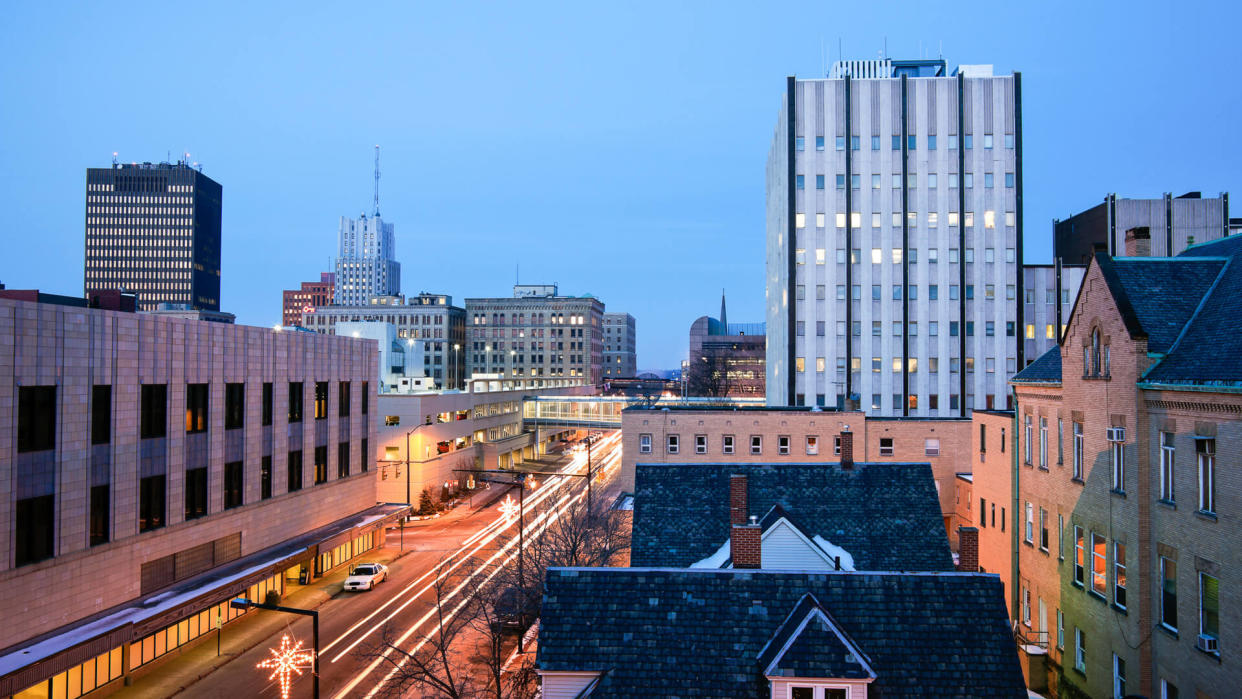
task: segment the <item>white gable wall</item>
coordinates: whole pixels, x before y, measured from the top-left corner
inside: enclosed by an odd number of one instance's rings
[[[599,673],[591,672],[560,672],[540,671],[542,682],[542,695],[544,699],[575,699],[591,682],[595,680]]]
[[[833,570],[835,564],[825,559],[825,555],[806,539],[795,531],[787,522],[782,519],[773,525],[763,537],[761,547],[762,569]]]

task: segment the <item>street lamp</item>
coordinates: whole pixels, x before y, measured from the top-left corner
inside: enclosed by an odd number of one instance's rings
[[[406,448],[405,453],[406,457],[405,461],[406,471],[406,502],[413,511],[411,496],[411,480],[410,471],[411,467],[410,440],[411,434],[427,424],[420,424],[405,433]],[[401,532],[401,550],[404,551],[404,527],[405,521],[408,517],[408,512],[406,517],[402,519]]]
[[[244,611],[250,607],[307,616],[312,617],[313,631],[313,655],[312,659],[313,691],[313,699],[319,699],[319,620],[317,611],[275,605],[251,601],[244,597],[230,599],[230,607]]]
[[[460,351],[461,345],[458,343],[453,343],[453,350],[454,350],[452,367],[454,388],[461,389],[461,383],[458,375],[458,371],[460,366]]]

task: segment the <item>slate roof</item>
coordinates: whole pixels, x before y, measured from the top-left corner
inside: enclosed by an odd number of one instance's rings
[[[1148,351],[1162,353],[1170,349],[1225,265],[1226,260],[1197,258],[1114,258],[1100,253],[1096,260],[1132,336],[1148,338]]]
[[[1034,384],[1061,384],[1061,350],[1059,346],[1055,346],[1046,352],[1011,378],[1011,383]]]
[[[931,696],[1026,698],[1027,694],[1007,618],[1002,586],[996,575],[956,573],[883,573],[697,570],[635,568],[555,568],[548,571],[536,666],[546,671],[597,671],[605,673],[590,696],[594,699],[617,697],[723,697],[765,699],[771,695],[759,656],[808,592],[830,613],[833,621],[863,652],[876,677],[868,692],[888,699]],[[789,662],[811,666],[826,661],[812,650],[811,635],[805,648],[799,648]]]
[[[855,570],[952,571],[953,565],[929,463],[856,463],[853,469],[845,472],[835,463],[797,464],[640,464],[636,466],[631,565],[687,567],[714,554],[729,538],[729,479],[732,474],[747,475],[749,515],[762,516],[779,504],[809,538],[817,534],[852,554]]]
[[[784,622],[773,635],[758,656],[758,666],[763,674],[773,676],[861,679],[874,677],[869,659],[812,594],[805,594]]]
[[[1177,259],[1195,259],[1191,255],[1218,255],[1227,256],[1215,284],[1205,295],[1186,327],[1168,353],[1142,377],[1139,383],[1242,388],[1242,313],[1242,234],[1234,236],[1192,247]],[[1212,258],[1201,258],[1204,264],[1212,262]]]

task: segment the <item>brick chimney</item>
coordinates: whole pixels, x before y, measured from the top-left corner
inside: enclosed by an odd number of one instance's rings
[[[747,475],[732,474],[730,478],[729,487],[730,525],[742,525],[748,523],[748,500]]]
[[[978,528],[972,527],[960,526],[958,530],[959,538],[959,562],[956,569],[961,572],[978,572],[979,568],[978,545]]]
[[[840,463],[842,470],[852,470],[854,466],[853,443],[853,434],[847,428],[840,433]]]
[[[1125,234],[1125,256],[1130,257],[1147,257],[1151,256],[1151,239],[1149,227],[1143,226],[1128,229]]]
[[[758,524],[752,522],[748,524],[735,524],[731,527],[730,548],[732,564],[735,569],[756,569],[761,568],[761,530]]]

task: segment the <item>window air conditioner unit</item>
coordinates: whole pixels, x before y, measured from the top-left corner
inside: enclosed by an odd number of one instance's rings
[[[1218,639],[1211,636],[1200,634],[1197,638],[1197,647],[1204,652],[1213,653],[1218,653]]]
[[[1107,429],[1107,440],[1114,442],[1125,442],[1125,428],[1121,427],[1113,427]]]

